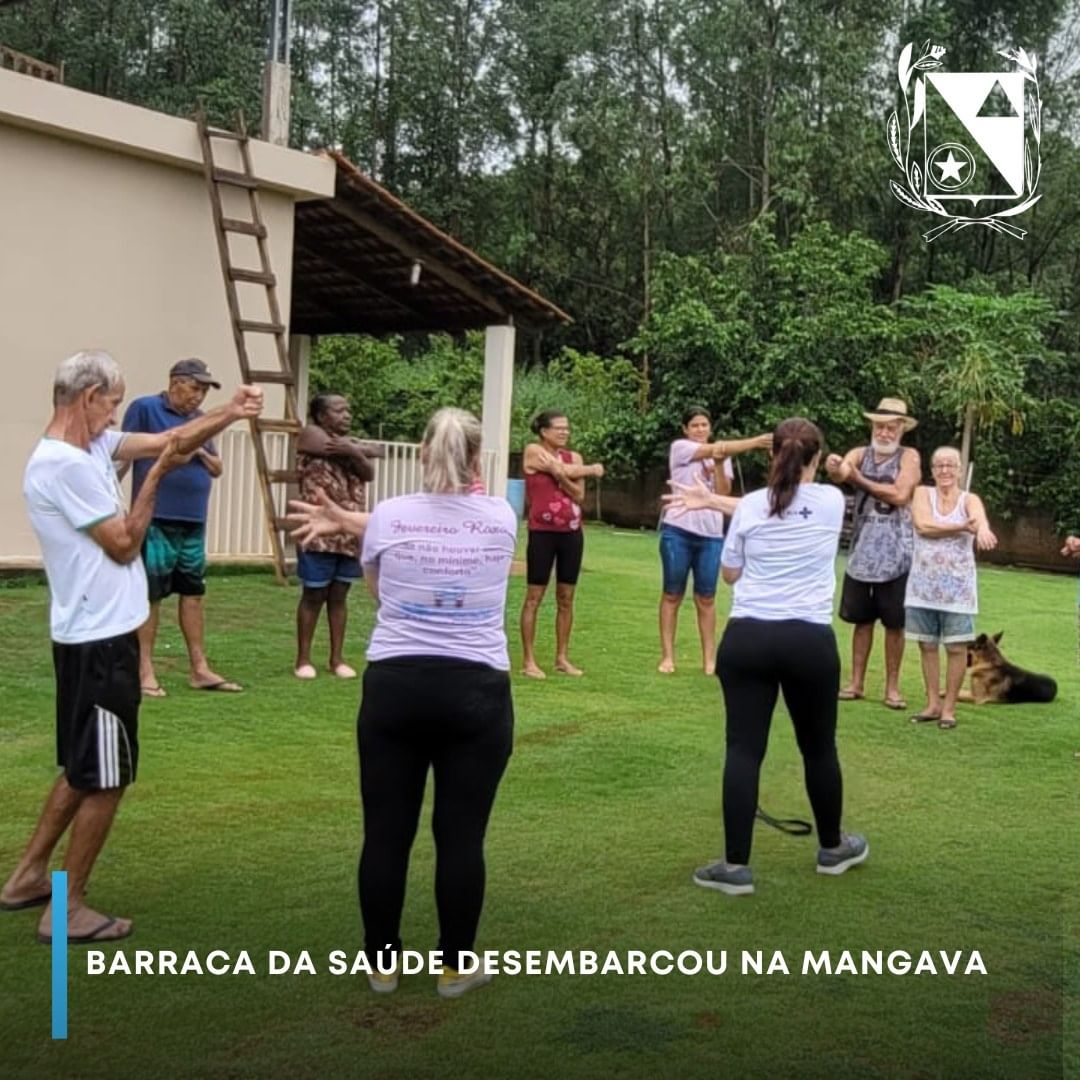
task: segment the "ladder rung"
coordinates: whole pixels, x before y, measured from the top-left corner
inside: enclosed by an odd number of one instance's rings
[[[222,218],[222,226],[223,230],[250,235],[261,238],[265,238],[267,234],[265,226],[252,222],[245,221],[237,219]]]
[[[243,134],[225,129],[212,128],[208,127],[206,130],[208,135],[212,138],[226,139],[241,142],[247,141],[249,137],[247,134]]]
[[[275,419],[265,419],[260,418],[253,420],[258,433],[276,433],[299,434],[303,427],[297,420]]]
[[[278,369],[266,369],[262,370],[248,369],[248,381],[254,383],[268,383],[292,386],[296,382],[291,371],[285,371]]]
[[[228,272],[231,280],[235,282],[242,282],[256,284],[261,284],[272,287],[276,285],[276,278],[273,273],[250,269],[230,268]]]
[[[237,320],[236,325],[243,332],[256,333],[285,334],[286,327],[282,324],[248,320]]]
[[[270,483],[296,484],[300,484],[301,474],[299,470],[268,470],[267,476]]]
[[[216,183],[236,186],[253,190],[258,189],[259,181],[246,173],[227,169],[215,168],[212,172],[212,178]]]

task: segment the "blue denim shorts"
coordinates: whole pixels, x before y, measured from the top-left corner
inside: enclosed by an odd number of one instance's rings
[[[723,546],[723,537],[705,537],[666,523],[661,525],[659,545],[663,572],[662,590],[666,594],[684,596],[691,569],[693,573],[695,595],[708,598],[715,595]]]
[[[360,578],[360,566],[358,557],[329,552],[309,552],[301,550],[297,552],[297,575],[304,586],[308,588],[325,588],[333,582],[352,583]]]
[[[974,615],[957,613],[911,606],[906,606],[905,611],[905,636],[908,640],[936,644],[956,644],[969,642],[975,640]]]

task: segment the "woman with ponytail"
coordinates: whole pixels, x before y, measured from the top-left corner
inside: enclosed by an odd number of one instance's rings
[[[767,487],[738,500],[722,557],[722,577],[735,588],[731,612],[716,659],[726,710],[726,756],[723,780],[723,806],[726,858],[694,871],[696,884],[737,896],[755,891],[749,863],[760,772],[777,697],[782,692],[804,762],[805,782],[819,837],[817,872],[836,876],[866,858],[869,848],[864,837],[841,833],[842,781],[835,740],[840,663],[832,623],[836,557],[844,510],[843,495],[832,486],[813,482],[822,456],[823,438],[818,428],[805,418],[784,420],[774,431],[772,463]],[[670,502],[678,508],[711,505],[727,510],[732,500],[685,489]]]
[[[445,408],[433,415],[422,440],[423,492],[381,501],[370,515],[351,514],[322,498],[318,504],[293,504],[298,540],[347,528],[364,535],[361,557],[365,578],[379,606],[368,651],[358,725],[364,839],[359,868],[359,892],[368,961],[376,972],[368,977],[373,989],[387,994],[397,988],[401,947],[400,928],[410,850],[416,831],[429,769],[434,773],[435,886],[444,969],[437,986],[440,995],[452,998],[491,980],[483,971],[461,975],[462,954],[473,950],[485,890],[484,835],[499,784],[511,751],[513,719],[504,617],[508,575],[516,544],[516,518],[506,500],[473,493],[480,474],[481,428],[478,419],[460,409]]]

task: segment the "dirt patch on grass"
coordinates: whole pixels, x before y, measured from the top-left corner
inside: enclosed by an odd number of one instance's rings
[[[714,1012],[704,1012],[694,1015],[692,1022],[695,1028],[701,1030],[715,1030],[724,1026],[725,1020],[722,1014]]]
[[[1063,1005],[1061,991],[1040,990],[1020,991],[997,995],[991,999],[988,1032],[1000,1044],[1009,1046],[1022,1044],[1043,1036],[1060,1036],[1062,1031]]]
[[[349,1019],[353,1026],[385,1038],[416,1037],[425,1035],[435,1030],[444,1023],[447,1017],[447,1009],[437,1003],[399,1001],[391,1003],[371,1003],[354,1012],[350,1012]]]
[[[532,730],[519,735],[515,735],[515,746],[538,746],[554,744],[577,735],[584,731],[585,725],[581,722],[572,722],[567,724],[551,726]]]

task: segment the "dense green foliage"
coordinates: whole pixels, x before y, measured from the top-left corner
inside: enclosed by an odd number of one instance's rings
[[[608,409],[575,418],[579,438],[624,471],[657,461],[688,393],[709,399],[725,432],[745,433],[789,410],[813,414],[839,447],[861,435],[859,410],[885,391],[909,393],[923,421],[916,439],[924,450],[971,427],[979,472],[1000,510],[1038,503],[1066,519],[1080,503],[1080,473],[1071,467],[1080,397],[1076,357],[1080,342],[1080,151],[1075,120],[1080,99],[1080,11],[1075,0],[804,0],[294,0],[292,140],[297,147],[339,146],[375,179],[573,315],[572,326],[520,337],[524,378],[516,415],[558,399],[579,412],[580,371],[567,381],[549,367],[559,357],[594,356],[618,387]],[[945,70],[1006,69],[997,51],[1021,46],[1038,57],[1043,198],[1016,222],[1031,232],[1023,242],[984,228],[965,228],[927,244],[920,235],[934,220],[898,203],[887,186],[895,171],[884,122],[898,102],[896,56],[905,41],[942,45]],[[269,0],[24,0],[0,10],[0,42],[65,66],[69,84],[183,114],[201,100],[222,121],[240,104],[256,118]],[[353,353],[378,379],[360,389],[359,412],[371,428],[415,438],[424,410],[454,393],[461,404],[475,404],[477,347],[436,341],[418,373],[396,373],[385,346],[323,344],[318,361],[337,378]],[[643,382],[629,401],[619,356],[630,358]],[[413,363],[426,346],[408,341],[399,351]]]

